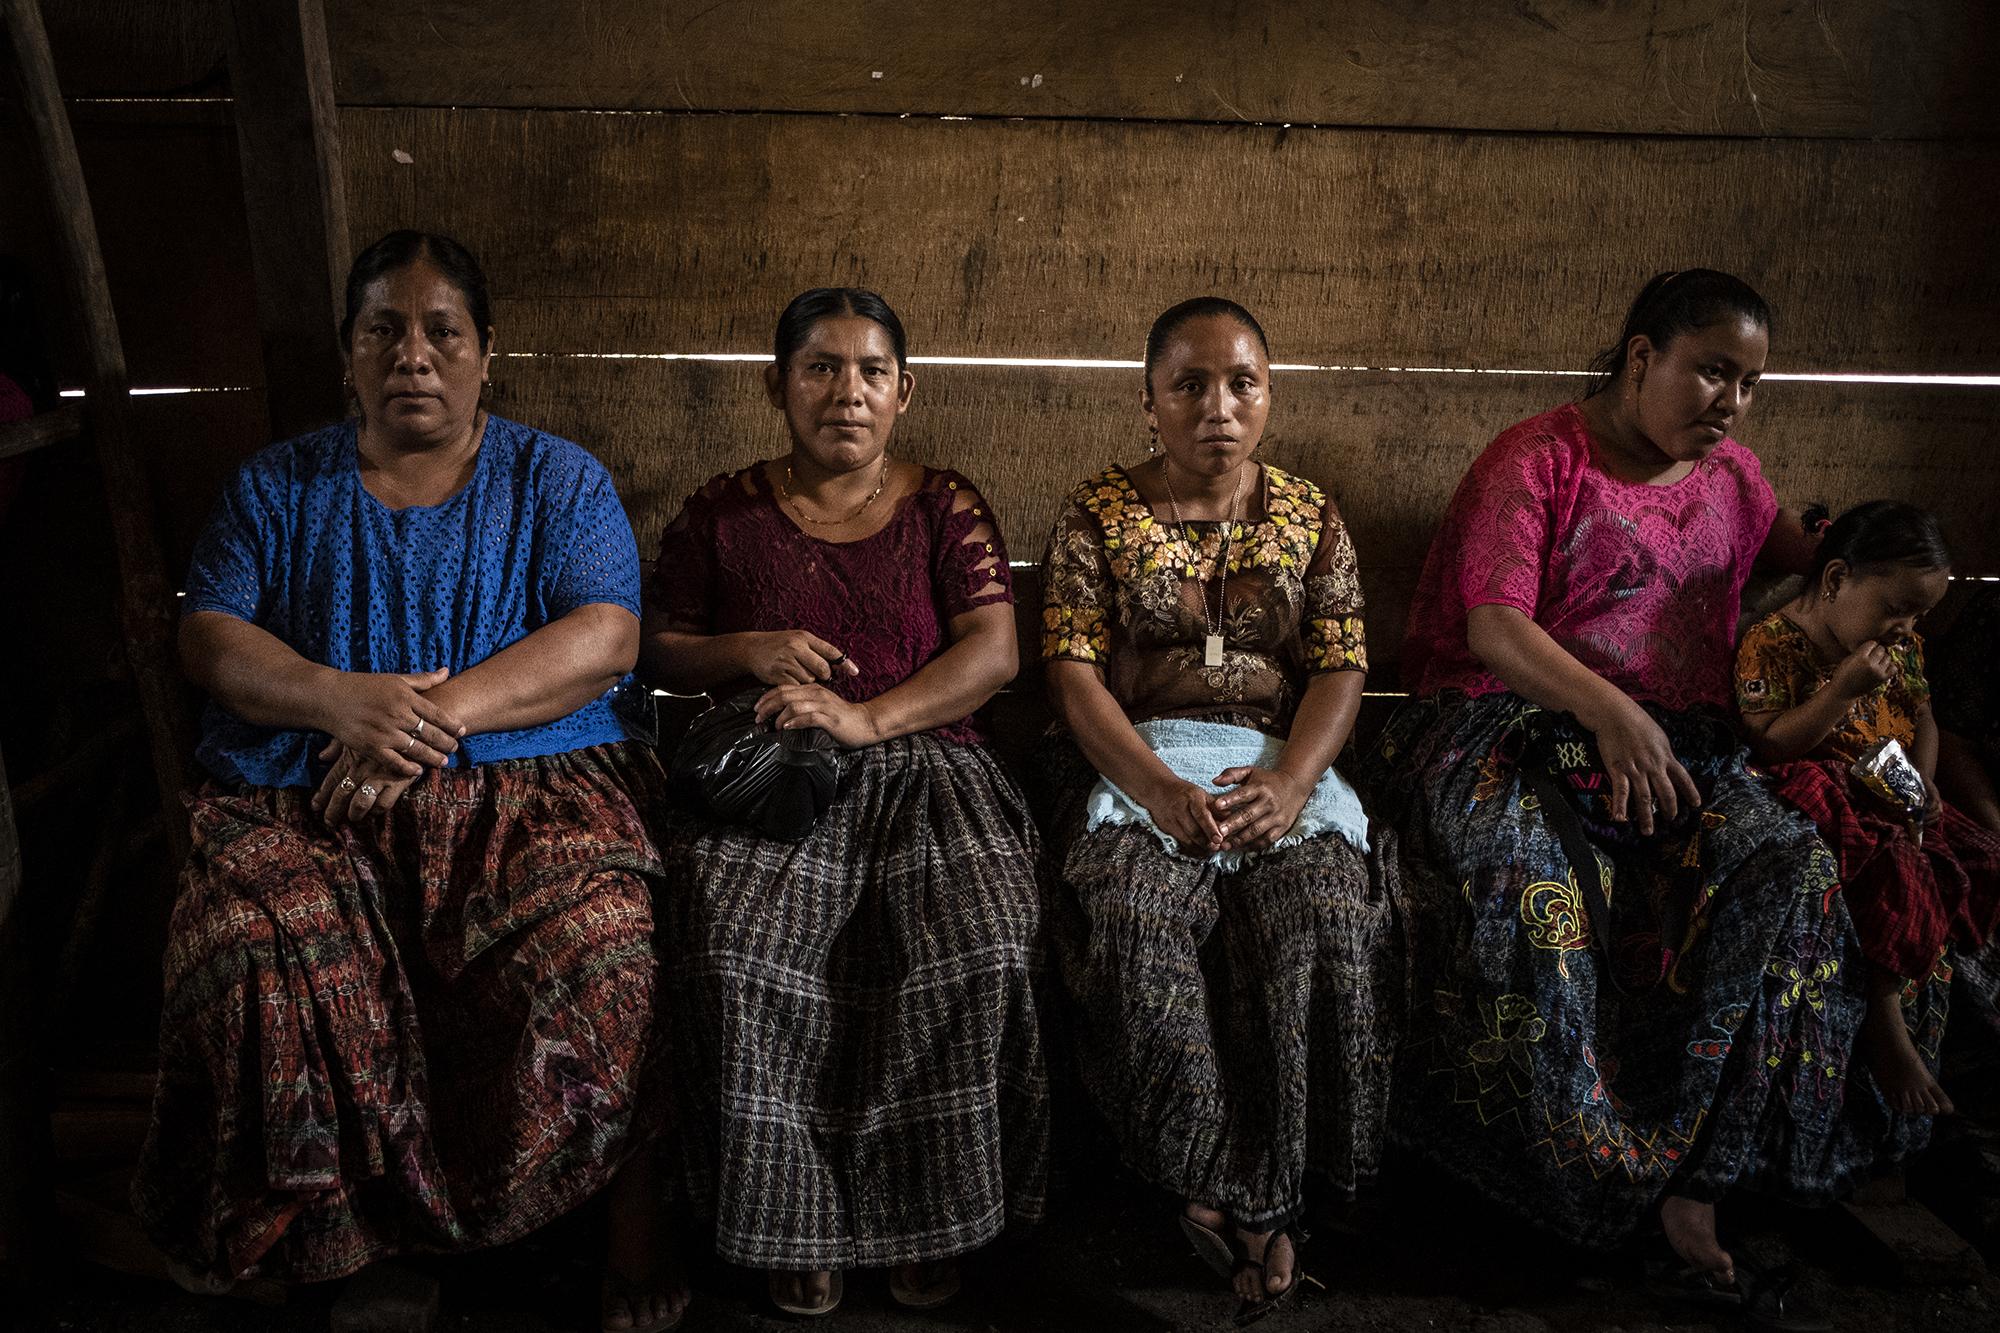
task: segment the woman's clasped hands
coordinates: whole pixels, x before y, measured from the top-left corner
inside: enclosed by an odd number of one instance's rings
[[[1174,839],[1185,855],[1226,851],[1255,852],[1268,850],[1293,827],[1311,794],[1311,786],[1280,770],[1239,765],[1218,774],[1213,783],[1227,790],[1213,793],[1196,784],[1176,779],[1140,800],[1158,829]]]
[[[458,718],[429,692],[445,682],[450,672],[443,669],[417,674],[337,672],[325,696],[320,728],[333,738],[318,756],[332,764],[312,797],[312,807],[333,825],[392,810],[413,782],[426,771],[448,764],[466,730]]]

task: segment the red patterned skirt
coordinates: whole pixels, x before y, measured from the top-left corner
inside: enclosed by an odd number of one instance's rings
[[[1856,784],[1845,761],[1803,760],[1766,768],[1777,780],[1779,794],[1810,817],[1836,855],[1839,876],[1862,950],[1871,963],[1905,979],[1927,977],[1947,943],[1962,949],[1976,949],[1987,939],[2000,915],[2000,840],[1948,804],[1940,818],[1924,828],[1921,847],[1904,822]]]
[[[226,1279],[254,1272],[304,1281],[335,1279],[389,1254],[495,1245],[534,1230],[599,1190],[656,1125],[652,893],[662,869],[640,813],[661,798],[661,771],[649,748],[629,743],[429,774],[383,819],[332,829],[312,811],[306,789],[206,789],[190,801],[194,841],[166,948],[160,1086],[134,1189],[134,1207],[161,1250],[199,1274]]]

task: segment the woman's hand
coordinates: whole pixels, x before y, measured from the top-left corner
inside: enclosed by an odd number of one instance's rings
[[[450,711],[425,696],[424,692],[444,682],[450,673],[442,669],[428,673],[408,674],[342,672],[335,675],[323,705],[326,730],[339,745],[398,777],[411,778],[447,763],[466,729]]]
[[[1622,824],[1630,818],[1642,835],[1650,836],[1655,829],[1654,808],[1667,823],[1675,821],[1684,805],[1690,810],[1701,805],[1699,789],[1684,767],[1678,762],[1663,730],[1639,705],[1627,698],[1623,706],[1593,730],[1603,764],[1612,781],[1611,817]]]
[[[395,806],[416,779],[361,757],[335,741],[322,750],[319,757],[333,763],[311,800],[312,807],[330,824],[357,821],[371,814],[385,814]]]
[[[1242,766],[1226,770],[1214,779],[1215,785],[1230,788],[1210,801],[1220,820],[1218,827],[1229,850],[1264,851],[1292,828],[1312,791],[1293,776],[1276,770]]]
[[[1157,829],[1174,839],[1181,854],[1197,857],[1223,849],[1226,841],[1212,807],[1212,794],[1192,783],[1177,780],[1140,799]]]
[[[838,743],[849,748],[859,748],[878,743],[883,738],[874,716],[866,703],[851,703],[819,684],[787,684],[766,691],[757,701],[755,712],[758,722],[774,719],[778,729],[818,727],[824,730]]]
[[[838,672],[850,677],[858,676],[859,670],[840,648],[804,631],[789,630],[754,633],[747,636],[750,641],[746,664],[750,674],[769,686],[808,685],[829,680]]]
[[[1940,791],[1934,779],[1925,782],[1925,796],[1924,805],[1918,816],[1919,823],[1927,826],[1936,822],[1943,814],[1943,803]]]
[[[1871,640],[1862,644],[1839,663],[1832,675],[1831,686],[1842,698],[1856,699],[1865,696],[1888,679],[1893,668],[1889,651],[1881,643]]]

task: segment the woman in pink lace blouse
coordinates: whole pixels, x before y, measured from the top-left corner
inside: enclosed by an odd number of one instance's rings
[[[1418,982],[1391,1133],[1408,1146],[1575,1242],[1616,1243],[1657,1212],[1694,1295],[1765,1311],[1797,1298],[1738,1269],[1716,1238],[1714,1204],[1733,1186],[1755,1186],[1807,1201],[1826,1199],[1866,1167],[1894,1125],[1846,1063],[1863,1007],[1851,979],[1852,933],[1827,851],[1803,816],[1782,806],[1753,773],[1729,717],[1734,636],[1743,584],[1759,557],[1796,571],[1810,550],[1795,516],[1781,512],[1753,454],[1729,436],[1747,413],[1765,362],[1771,317],[1763,299],[1736,277],[1697,268],[1655,277],[1640,293],[1589,397],[1508,428],[1472,464],[1431,547],[1413,607],[1404,658],[1416,697],[1390,725],[1373,766],[1378,818],[1400,835],[1400,893]]]
[[[813,289],[784,311],[766,389],[792,434],[791,452],[708,482],[664,532],[647,608],[641,666],[657,683],[681,692],[762,689],[757,710],[783,727],[821,727],[846,753],[834,803],[804,839],[785,843],[687,809],[668,814],[660,842],[674,890],[661,907],[663,971],[673,989],[678,1125],[693,1203],[713,1218],[723,1258],[769,1270],[772,1300],[790,1313],[824,1314],[840,1301],[844,1268],[892,1265],[891,1295],[915,1308],[942,1304],[959,1286],[954,1258],[1041,1214],[1047,1131],[1045,1081],[1031,976],[1039,969],[1036,835],[1019,792],[984,746],[971,714],[1017,672],[1009,562],[991,509],[964,476],[889,456],[890,434],[913,394],[901,322],[878,295],[853,289]]]

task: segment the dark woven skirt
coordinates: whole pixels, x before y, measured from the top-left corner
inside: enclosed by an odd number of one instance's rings
[[[1150,828],[1134,824],[1086,830],[1085,798],[1098,777],[1068,739],[1053,739],[1043,747],[1041,769],[1060,785],[1049,864],[1052,944],[1071,999],[1073,1035],[1085,1089],[1110,1126],[1130,1169],[1178,1196],[1218,1208],[1239,1224],[1261,1228],[1298,1215],[1308,1169],[1349,1194],[1378,1170],[1401,985],[1389,895],[1360,851],[1330,834],[1248,860],[1236,873],[1167,852]]]
[[[789,844],[676,808],[665,817],[660,840],[674,890],[662,901],[662,951],[677,1013],[672,1027],[678,1127],[693,1204],[716,1223],[718,1253],[733,1263],[792,1270],[889,1265],[961,1254],[994,1238],[1007,1223],[1040,1220],[1046,1177],[1048,1105],[1035,991],[1039,966],[1036,835],[1018,791],[986,749],[917,734],[849,753],[835,802],[808,838]]]
[[[663,790],[650,749],[629,743],[427,774],[385,818],[330,829],[312,810],[306,789],[208,789],[190,801],[194,846],[173,915],[166,958],[159,1092],[134,1187],[134,1207],[160,1249],[197,1273],[223,1279],[254,1271],[308,1282],[337,1278],[390,1254],[496,1245],[543,1225],[600,1189],[651,1129],[654,1009],[651,895],[661,868],[639,812]]]
[[[1976,952],[1992,932],[2000,907],[2000,840],[1948,804],[1917,843],[1903,819],[1894,817],[1856,784],[1847,762],[1805,760],[1771,767],[1779,795],[1808,814],[1831,847],[1864,955],[1871,963],[1907,980],[1929,975],[1947,946]]]
[[[1665,1192],[1713,1202],[1735,1186],[1765,1189],[1804,1203],[1828,1200],[1872,1166],[1921,1144],[1929,1122],[1890,1116],[1851,1051],[1864,1010],[1857,947],[1830,853],[1808,820],[1778,800],[1739,747],[1706,756],[1705,770],[1720,774],[1701,817],[1703,879],[1688,935],[1664,978],[1623,991],[1605,972],[1604,957],[1618,960],[1618,976],[1658,974],[1662,893],[1685,881],[1646,849],[1599,849],[1614,920],[1592,922],[1560,843],[1514,763],[1513,731],[1534,707],[1510,694],[1411,702],[1392,721],[1367,770],[1379,817],[1400,840],[1401,873],[1394,881],[1411,954],[1412,1010],[1391,1125],[1397,1143],[1575,1243],[1612,1244],[1636,1230]],[[1933,979],[1913,989],[1905,1013],[1933,1053],[1944,987]],[[1684,758],[1723,733],[1691,716],[1656,716]]]

